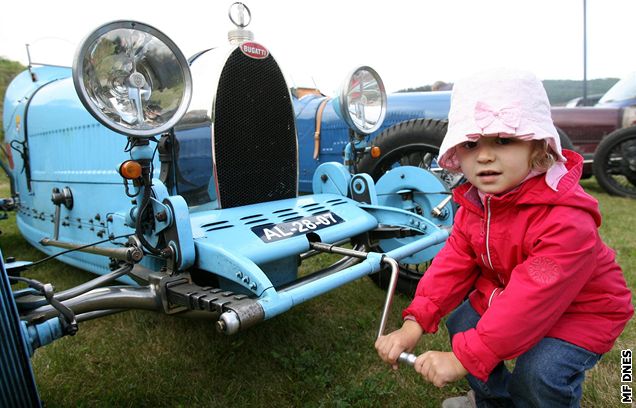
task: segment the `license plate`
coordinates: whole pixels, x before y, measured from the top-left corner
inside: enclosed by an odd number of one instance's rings
[[[316,231],[341,223],[344,220],[332,212],[326,212],[313,216],[309,216],[288,222],[254,227],[250,229],[265,243],[273,242]]]

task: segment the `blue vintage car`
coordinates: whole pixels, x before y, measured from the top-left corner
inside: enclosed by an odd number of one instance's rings
[[[332,99],[315,90],[305,92],[293,88],[292,93],[296,118],[299,144],[300,188],[302,192],[311,192],[311,178],[316,168],[323,162],[335,161],[343,162],[346,148],[353,140],[361,151],[372,144],[381,148],[380,157],[372,157],[370,153],[362,151],[357,160],[357,171],[369,173],[377,180],[384,172],[398,163],[422,164],[411,154],[415,151],[419,158],[428,151],[435,156],[446,130],[446,121],[449,109],[450,91],[406,93],[394,93],[387,96],[387,113],[383,124],[371,134],[355,139],[350,133],[349,127],[338,113],[337,98]],[[433,170],[437,169],[433,162]],[[430,162],[425,167],[430,168]]]
[[[29,262],[8,261],[0,270],[1,379],[17,386],[0,388],[0,406],[31,406],[39,404],[27,359],[38,347],[77,331],[82,321],[130,309],[145,309],[171,315],[209,316],[216,319],[217,330],[230,335],[272,318],[297,305],[360,278],[375,275],[386,269],[389,282],[379,333],[383,332],[393,291],[402,274],[400,265],[424,264],[434,257],[446,240],[454,215],[448,184],[426,168],[437,169],[433,158],[419,157],[426,166],[401,166],[376,177],[357,172],[368,155],[365,138],[407,118],[386,113],[387,96],[381,80],[371,67],[361,66],[346,76],[342,92],[322,109],[323,133],[317,151],[314,144],[315,118],[323,97],[318,95],[294,98],[273,55],[246,30],[250,11],[238,2],[229,13],[236,26],[226,47],[203,51],[187,60],[165,33],[136,21],[115,21],[99,27],[84,39],[77,51],[72,69],[46,66],[31,67],[16,77],[6,91],[3,116],[12,197],[3,201],[3,207],[15,207],[18,228],[27,241],[47,255],[98,275],[95,279],[58,293],[51,284],[30,278]],[[330,266],[299,277],[299,264],[320,252],[339,254],[342,258]],[[299,171],[298,161],[306,158],[311,164]],[[11,288],[17,281],[29,286],[25,289]],[[342,150],[347,150],[347,166],[342,164]],[[430,120],[424,126],[440,131]]]

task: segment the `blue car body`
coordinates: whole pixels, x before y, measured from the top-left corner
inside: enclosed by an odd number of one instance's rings
[[[320,164],[331,161],[342,162],[345,148],[350,141],[349,134],[349,129],[342,118],[337,113],[336,100],[332,99],[328,101],[323,113],[320,138],[320,148],[318,157],[314,160],[314,139],[316,114],[320,104],[327,97],[320,95],[312,94],[299,98],[293,98],[299,144],[299,187],[301,192],[311,192],[311,179],[315,170]],[[450,92],[446,91],[432,92],[394,93],[387,96],[387,113],[382,126],[375,132],[369,135],[367,139],[371,141],[378,135],[388,128],[396,124],[416,118],[446,120],[450,104]]]
[[[127,139],[95,117],[79,95],[71,68],[40,66],[24,71],[13,80],[6,91],[3,115],[6,149],[10,157],[9,175],[16,204],[18,229],[30,244],[68,264],[105,276],[123,262],[135,265],[130,273],[117,275],[118,282],[131,285],[133,294],[110,293],[104,302],[112,307],[112,297],[123,297],[137,308],[159,308],[167,314],[202,308],[220,314],[231,310],[241,316],[242,328],[278,315],[293,306],[353,280],[379,271],[386,256],[414,264],[430,260],[442,246],[454,217],[446,186],[434,175],[423,169],[406,167],[377,181],[364,174],[350,174],[340,161],[350,131],[338,114],[334,99],[328,102],[322,117],[322,136],[317,160],[313,158],[316,110],[325,97],[317,95],[298,99],[292,97],[285,83],[274,78],[237,90],[249,96],[222,104],[213,99],[227,92],[220,83],[211,91],[199,84],[193,98],[212,98],[213,121],[191,106],[182,121],[158,140],[156,149],[133,138]],[[375,235],[385,255],[370,253],[357,265],[337,268],[305,281],[298,276],[299,259],[319,243],[331,245],[352,239],[366,243]],[[232,76],[229,85],[251,80],[263,64],[280,79],[274,58],[254,62],[237,45],[198,56],[191,64],[199,78],[211,75],[205,64],[218,64]],[[388,99],[392,108],[379,131],[413,116],[413,94],[394,94]],[[198,281],[212,282],[229,300],[192,303],[192,291],[174,289],[194,284]],[[120,165],[130,161],[147,163],[148,175],[123,181]],[[441,92],[431,105],[417,111],[417,116],[444,117],[447,95]],[[276,127],[286,135],[248,134],[270,124],[272,112],[283,122],[288,111],[292,122]],[[237,133],[232,131],[252,122],[258,126]],[[161,148],[164,139],[175,145],[166,152]],[[220,130],[221,115],[230,123],[226,130]],[[79,246],[99,242],[99,247],[84,250]],[[59,248],[75,249],[59,255]],[[140,290],[145,300],[137,302]],[[243,136],[252,138],[244,144]]]

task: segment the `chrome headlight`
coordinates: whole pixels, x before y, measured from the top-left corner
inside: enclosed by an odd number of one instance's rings
[[[361,66],[352,71],[345,79],[338,98],[339,112],[345,122],[358,133],[366,135],[374,132],[382,125],[386,112],[387,100],[386,91],[383,83],[377,72],[373,69],[367,66]]]
[[[81,101],[96,119],[110,129],[130,136],[149,137],[162,133],[174,126],[184,114],[190,101],[192,90],[192,81],[187,61],[179,49],[165,34],[154,28],[142,23],[131,21],[116,21],[101,26],[83,40],[76,53],[73,65],[73,78],[75,87]]]

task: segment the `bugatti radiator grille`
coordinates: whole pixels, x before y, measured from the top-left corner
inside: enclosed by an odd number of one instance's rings
[[[213,140],[219,204],[223,209],[257,203],[295,197],[297,193],[297,145],[293,109],[285,80],[277,64],[271,55],[264,59],[254,59],[244,55],[238,47],[229,57],[221,73],[215,103]]]
[[[26,347],[25,341],[22,336],[18,314],[3,264],[0,260],[0,407],[36,407],[41,406]]]

